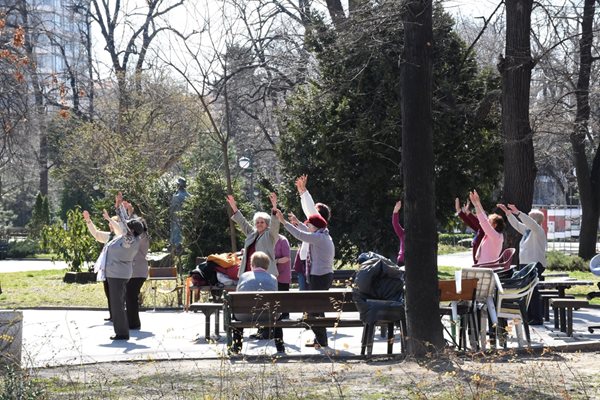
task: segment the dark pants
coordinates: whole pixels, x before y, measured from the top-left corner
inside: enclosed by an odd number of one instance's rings
[[[289,283],[282,283],[278,282],[278,291],[289,291],[290,285]],[[279,319],[289,319],[289,313],[285,313],[281,315]]]
[[[146,279],[147,278],[131,278],[128,282],[126,286],[126,307],[129,329],[140,329],[141,323],[139,316],[139,297],[140,291]]]
[[[109,318],[112,319],[112,314],[111,310],[110,297],[108,282],[107,278],[106,280],[103,281],[103,287],[104,291],[107,301],[109,314]]]
[[[333,281],[333,273],[318,276],[310,274],[309,290],[329,290]],[[315,334],[315,342],[322,346],[327,346],[328,344],[327,332],[325,327],[314,327],[312,329]],[[314,313],[310,315],[317,317],[325,315],[322,313]]]
[[[274,338],[277,351],[282,352],[284,351],[283,332],[282,328],[278,327],[271,329],[267,330],[273,333],[269,334],[269,339]],[[234,328],[232,334],[233,332],[233,346],[232,350],[236,353],[240,351],[242,347],[243,335],[243,328]]]
[[[113,320],[113,327],[116,335],[125,337],[129,337],[129,326],[125,309],[125,296],[128,279],[107,278],[109,285],[109,289],[111,301],[111,312]]]
[[[542,324],[543,322],[544,311],[539,290],[536,285],[533,291],[528,308],[528,319],[530,324]],[[536,265],[537,274],[539,279],[543,280],[542,275],[545,269],[542,264],[538,262]],[[523,264],[518,266],[519,269],[523,268],[525,265]]]

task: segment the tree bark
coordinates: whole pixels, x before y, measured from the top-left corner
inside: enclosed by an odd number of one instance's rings
[[[341,23],[343,23],[346,19],[343,7],[340,0],[326,0],[328,11],[334,25],[334,26],[339,27]]]
[[[597,150],[590,170],[586,153],[586,139],[589,129],[590,110],[589,97],[591,68],[593,60],[592,54],[593,34],[593,20],[595,9],[595,0],[585,0],[581,27],[579,71],[576,92],[576,113],[573,131],[570,136],[573,152],[582,211],[579,244],[579,256],[585,259],[591,259],[596,253],[596,247],[598,227],[598,222],[600,214],[600,146]]]
[[[533,65],[530,46],[531,15],[533,0],[506,0],[506,40],[505,57],[500,62],[498,67],[502,77],[502,130],[504,138],[504,202],[514,204],[522,211],[527,212],[531,209],[536,171],[532,137],[533,133],[529,122],[529,102],[531,73]],[[505,236],[505,247],[519,248],[520,235],[510,226]]]
[[[405,211],[406,247],[405,257],[406,267],[406,307],[408,336],[407,349],[409,354],[419,357],[430,351],[440,350],[444,343],[439,311],[439,298],[437,272],[437,239],[435,211],[433,136],[432,129],[432,0],[413,0],[406,3],[403,17],[404,31],[404,52],[401,67],[402,129],[402,160],[405,189],[404,207]]]

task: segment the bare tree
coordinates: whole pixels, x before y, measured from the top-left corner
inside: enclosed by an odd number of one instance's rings
[[[133,81],[133,88],[132,93],[141,91],[141,83],[142,73],[146,65],[146,59],[150,46],[158,34],[168,29],[167,23],[161,24],[162,19],[166,18],[171,12],[183,4],[183,0],[148,0],[138,7],[131,10],[126,8],[126,4],[119,1],[114,2],[109,0],[91,0],[91,18],[97,23],[106,44],[105,49],[110,57],[112,70],[116,77],[119,97],[118,115],[119,117],[117,131],[122,132],[126,131],[122,118],[130,105],[131,100],[129,83]],[[128,79],[128,74],[133,74],[133,80]],[[125,32],[123,37],[118,36],[122,31]]]

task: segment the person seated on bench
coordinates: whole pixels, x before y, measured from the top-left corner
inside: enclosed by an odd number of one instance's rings
[[[255,251],[251,257],[251,271],[243,273],[240,278],[236,289],[238,292],[247,291],[278,291],[278,286],[277,279],[267,271],[271,260],[269,256],[265,253],[260,251]],[[237,328],[233,330],[233,344],[230,352],[237,355],[241,350],[242,346],[243,332],[243,328]],[[279,316],[262,315],[250,314],[234,314],[235,319],[241,321],[267,321],[271,318],[275,318]],[[278,353],[285,353],[282,328],[276,327],[272,329],[276,347]]]
[[[309,290],[329,290],[333,281],[333,266],[335,249],[334,244],[327,228],[328,224],[326,220],[319,214],[310,215],[305,224],[300,224],[296,227],[289,222],[285,221],[284,216],[278,208],[275,212],[280,222],[284,224],[284,228],[298,240],[309,243],[309,247],[306,266]],[[312,329],[315,334],[315,339],[306,343],[305,346],[319,348],[328,346],[328,341],[327,332],[325,327],[313,327]],[[290,213],[290,220],[296,219],[294,215]],[[312,314],[312,316],[325,316],[322,314]]]

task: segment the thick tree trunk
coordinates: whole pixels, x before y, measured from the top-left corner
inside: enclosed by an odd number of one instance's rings
[[[600,207],[600,177],[599,148],[596,152],[596,156],[593,163],[592,170],[590,170],[586,153],[586,137],[589,129],[588,125],[590,114],[589,93],[591,68],[593,60],[592,54],[593,32],[593,20],[595,9],[595,0],[585,0],[580,43],[580,57],[576,95],[577,108],[573,131],[570,137],[573,151],[582,212],[579,245],[579,256],[585,259],[589,259],[595,255]]]
[[[404,18],[404,53],[401,67],[402,107],[402,159],[405,188],[404,206],[405,210],[406,248],[405,260],[406,264],[406,306],[408,337],[408,353],[415,356],[422,356],[429,351],[442,349],[443,345],[443,335],[439,312],[439,298],[437,272],[437,238],[435,212],[434,169],[432,122],[432,0],[412,0],[406,4]]]
[[[525,213],[531,209],[536,171],[533,146],[532,133],[529,120],[529,104],[531,73],[533,62],[531,57],[530,42],[531,14],[533,0],[506,0],[506,40],[505,57],[500,62],[498,67],[502,77],[502,130],[504,138],[504,202],[514,204]],[[505,235],[505,247],[519,248],[520,235],[511,228]]]

